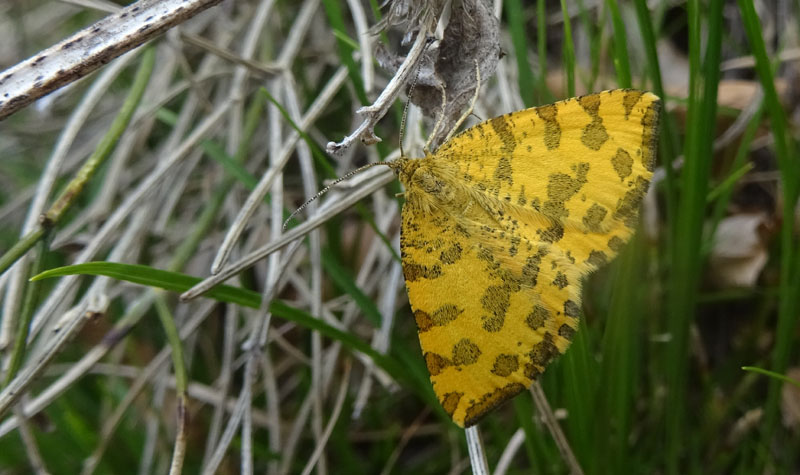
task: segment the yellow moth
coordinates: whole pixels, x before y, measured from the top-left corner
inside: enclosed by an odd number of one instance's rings
[[[631,235],[654,169],[660,101],[654,94],[633,90],[611,90],[507,114],[473,126],[444,143],[437,151],[418,159],[404,158],[384,163],[395,171],[406,190],[402,216],[401,240],[402,264],[410,302],[418,326],[420,342],[435,393],[447,413],[458,426],[469,427],[500,404],[527,388],[555,357],[565,352],[579,324],[582,278],[615,256]]]

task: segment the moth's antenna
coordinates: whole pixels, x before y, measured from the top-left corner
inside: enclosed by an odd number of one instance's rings
[[[480,71],[477,59],[475,60],[476,74],[476,84],[475,93],[468,109],[459,119],[455,125],[448,134],[444,142],[449,141],[454,134],[468,117],[472,114],[479,95],[480,85]]]
[[[399,142],[400,156],[405,158],[405,154],[403,148],[403,143],[406,120],[408,110],[411,99],[411,95],[415,86],[417,77],[415,75],[415,78],[411,85],[409,89],[408,99],[404,107],[400,125],[399,138]],[[417,73],[419,73],[419,69]]]
[[[339,183],[361,172],[374,166],[381,165],[389,166],[388,162],[373,162],[351,171],[334,181],[320,190],[317,194],[310,198],[298,208],[287,218],[283,224],[282,230],[285,231],[290,220],[303,210],[312,202],[319,198],[327,192],[333,187]]]
[[[407,96],[408,99],[404,107],[404,108],[401,120],[399,135],[399,139],[400,157],[406,157],[403,149],[403,141],[407,114],[411,100],[412,95],[420,74],[422,63],[422,57],[421,55],[414,78],[409,88]],[[429,43],[424,46],[422,55],[424,55]]]

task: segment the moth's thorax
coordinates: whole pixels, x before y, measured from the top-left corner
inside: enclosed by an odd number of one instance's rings
[[[393,167],[396,171],[400,180],[406,189],[406,199],[413,206],[428,210],[432,208],[444,208],[451,207],[454,201],[458,201],[460,193],[455,179],[454,166],[448,162],[429,154],[422,158],[400,158]]]

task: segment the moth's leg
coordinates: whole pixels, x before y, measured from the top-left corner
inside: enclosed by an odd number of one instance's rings
[[[479,66],[477,60],[475,60],[476,74],[476,82],[475,93],[468,109],[458,120],[455,125],[448,134],[443,143],[449,141],[463,123],[472,113],[475,105],[479,96],[480,87],[481,83]]]
[[[440,127],[444,117],[446,106],[446,90],[443,84],[441,89],[442,97],[442,107],[441,112],[428,139],[424,145],[423,150],[425,156],[429,155],[429,151],[430,145],[437,132]],[[449,134],[448,137],[449,140]]]
[[[408,110],[411,103],[411,99],[413,96],[413,92],[416,86],[422,65],[422,61],[419,60],[414,78],[409,88],[407,96],[407,100],[405,105],[403,111],[399,133],[399,141],[400,155],[402,158],[406,156],[403,149],[404,134]],[[433,41],[433,37],[426,38],[426,43],[423,48],[423,55],[428,47]]]

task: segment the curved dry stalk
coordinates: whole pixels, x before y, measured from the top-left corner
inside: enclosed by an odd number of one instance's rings
[[[430,415],[430,408],[426,407],[403,432],[402,436],[389,457],[384,467],[381,472],[381,475],[390,475],[395,464],[406,446],[411,439],[418,431],[422,425],[423,421]]]
[[[331,435],[341,413],[344,403],[348,388],[352,364],[347,359],[344,373],[341,378],[341,382],[338,394],[335,402],[333,411],[321,439],[319,440],[315,449],[302,472],[303,475],[308,475],[314,469],[321,457],[327,442]]]
[[[572,475],[583,475],[583,471],[574,454],[569,443],[558,422],[546,398],[546,396],[539,382],[535,380],[530,388],[534,403],[540,413],[542,419],[555,441],[563,460],[567,465]]]
[[[15,416],[19,422],[19,430],[22,441],[30,466],[34,473],[41,474],[48,474],[47,466],[38,448],[34,433],[27,419],[23,414],[19,405],[14,408]]]
[[[512,460],[524,442],[526,437],[524,430],[520,428],[515,431],[515,432],[507,444],[498,460],[497,464],[493,473],[493,475],[505,475],[508,471],[511,465]]]

